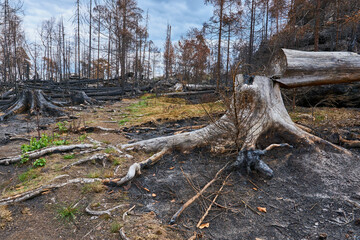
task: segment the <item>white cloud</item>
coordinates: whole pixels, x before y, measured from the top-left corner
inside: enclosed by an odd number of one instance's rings
[[[144,18],[147,10],[149,10],[150,21],[149,26],[150,39],[154,41],[155,45],[162,48],[164,44],[166,35],[167,22],[172,26],[172,40],[176,41],[187,32],[190,27],[201,27],[203,22],[209,19],[212,14],[212,7],[204,5],[202,0],[185,0],[181,1],[175,0],[138,0],[138,6],[144,10]],[[69,34],[73,32],[72,17],[75,11],[75,0],[24,0],[24,12],[25,14],[23,24],[26,35],[29,40],[33,41],[38,37],[38,33],[37,29],[41,26],[42,21],[49,20],[52,16],[58,19],[63,15],[65,27]],[[82,0],[82,4],[88,4],[88,0]]]

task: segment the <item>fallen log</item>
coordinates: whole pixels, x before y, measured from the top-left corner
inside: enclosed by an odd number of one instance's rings
[[[30,152],[25,153],[27,156],[29,160],[35,159],[51,153],[58,153],[71,151],[75,149],[88,149],[93,147],[93,145],[91,144],[77,144],[73,145],[69,145],[55,146],[41,149],[36,151]],[[8,165],[12,163],[20,162],[23,157],[23,155],[19,155],[17,156],[16,156],[5,158],[0,159],[0,164],[3,164]]]
[[[61,183],[56,183],[44,185],[40,187],[33,190],[32,190],[9,197],[1,199],[0,200],[0,206],[3,205],[7,205],[27,200],[35,197],[45,192],[72,184],[81,183],[92,183],[102,181],[102,179],[96,178],[74,178],[76,179],[71,179],[65,182]],[[60,175],[62,176],[55,177],[51,182],[62,177],[66,177],[69,175]]]
[[[281,49],[277,55],[272,59],[269,68],[269,75],[284,88],[292,88],[308,86],[345,83],[360,81],[360,55],[352,52],[310,52],[286,49]]]

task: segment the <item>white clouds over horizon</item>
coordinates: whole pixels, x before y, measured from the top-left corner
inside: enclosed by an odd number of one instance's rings
[[[138,5],[144,12],[144,18],[148,9],[149,13],[149,29],[150,39],[154,41],[155,45],[162,48],[165,40],[167,22],[172,26],[172,40],[175,41],[179,40],[181,35],[185,35],[188,30],[193,27],[201,28],[203,22],[207,21],[212,14],[212,7],[204,4],[203,0],[185,0],[181,1],[175,0],[138,0]],[[68,33],[72,33],[73,28],[71,19],[74,14],[75,0],[60,0],[56,1],[52,0],[23,0],[24,2],[23,10],[24,10],[23,24],[26,36],[30,41],[34,41],[37,37],[39,28],[44,20],[48,20],[52,17],[58,19],[62,16],[64,19],[64,23]],[[89,1],[87,0],[81,0],[82,5],[87,5]]]

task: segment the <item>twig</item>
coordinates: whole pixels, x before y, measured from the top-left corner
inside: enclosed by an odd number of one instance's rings
[[[195,231],[194,234],[189,238],[187,239],[190,240],[195,240],[197,236],[197,234]]]
[[[91,144],[76,144],[74,145],[67,145],[55,146],[47,148],[44,148],[37,151],[30,152],[24,153],[28,156],[29,160],[35,159],[51,153],[65,152],[74,150],[75,149],[86,149],[91,148],[94,146]],[[23,155],[20,155],[16,156],[3,159],[0,159],[0,164],[4,164],[7,165],[11,163],[15,163],[20,161],[23,157]]]
[[[270,196],[270,195],[259,187],[253,182],[248,178],[247,179],[253,186],[254,184],[254,188],[255,187],[259,190],[266,194],[266,195]]]
[[[125,221],[125,218],[129,213],[131,211],[135,208],[135,205],[131,207],[131,208],[124,212],[124,214],[122,216],[123,221]]]
[[[71,166],[79,165],[86,162],[96,160],[94,161],[99,160],[103,160],[103,161],[107,159],[109,156],[109,154],[95,154],[95,155],[81,159],[75,162],[65,166],[60,170],[64,170],[73,167]]]
[[[83,239],[89,235],[92,231],[100,226],[105,220],[102,220],[100,223],[93,228],[85,235],[80,239]]]
[[[101,181],[103,180],[99,178],[74,178],[76,179],[71,179],[63,183],[56,184],[52,184],[44,185],[38,188],[13,196],[2,199],[0,199],[0,206],[2,205],[6,205],[26,200],[32,198],[50,190],[66,186],[66,185],[76,183],[91,183]],[[57,179],[59,177],[55,177],[53,180]]]
[[[90,207],[90,205],[87,206],[85,210],[88,214],[92,215],[99,216],[106,214],[110,216],[111,216],[111,211],[113,211],[119,208],[124,207],[129,205],[127,204],[121,204],[119,205],[114,207],[107,210],[92,210]]]
[[[213,205],[217,199],[220,193],[225,185],[228,178],[230,177],[231,173],[224,179],[223,183],[213,200],[207,209],[205,213],[199,221],[196,227],[199,228],[206,216],[207,216]]]
[[[122,227],[119,231],[120,237],[121,240],[129,240],[129,237],[128,239],[124,232]]]
[[[262,215],[250,206],[245,202],[246,201],[241,200],[245,206],[255,213],[260,216],[262,216]]]
[[[225,166],[218,171],[213,179],[209,182],[194,196],[190,199],[175,213],[171,219],[169,224],[171,225],[175,223],[177,218],[179,217],[184,210],[192,204],[195,200],[199,198],[199,196],[203,194],[208,187],[217,180],[220,174],[225,170],[229,163],[228,162]]]

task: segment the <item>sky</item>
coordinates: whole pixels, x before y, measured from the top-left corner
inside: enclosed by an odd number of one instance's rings
[[[207,21],[212,16],[212,7],[208,5],[204,5],[204,0],[138,0],[138,5],[144,12],[144,18],[148,9],[149,13],[149,29],[150,39],[153,40],[157,47],[163,48],[165,40],[167,23],[169,23],[172,27],[172,40],[176,41],[180,39],[181,35],[185,35],[188,30],[192,27],[196,27],[201,28],[203,22]],[[34,41],[39,31],[42,21],[48,20],[52,17],[58,18],[63,16],[66,28],[69,32],[74,28],[72,25],[72,17],[74,14],[75,0],[23,0],[24,4],[23,5],[24,14],[23,19],[23,25],[26,36],[30,41]],[[89,0],[79,0],[85,7],[89,2]]]

